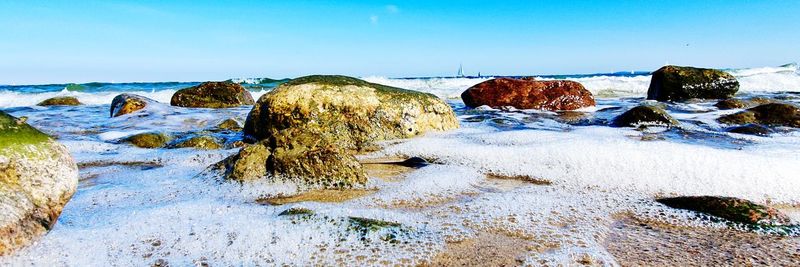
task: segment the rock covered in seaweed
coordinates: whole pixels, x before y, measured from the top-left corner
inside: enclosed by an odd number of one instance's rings
[[[211,136],[203,135],[198,135],[200,136],[195,136],[178,142],[170,146],[173,148],[195,148],[199,149],[212,150],[219,149],[223,148],[218,139]]]
[[[148,105],[152,103],[157,103],[157,101],[141,96],[133,94],[129,94],[125,93],[116,96],[112,101],[110,108],[110,117],[116,117],[136,112],[143,109]]]
[[[170,103],[173,106],[203,108],[227,108],[236,107],[244,105],[254,105],[254,100],[251,94],[242,85],[235,83],[234,82],[205,82],[199,85],[179,90],[173,94]]]
[[[770,103],[754,107],[741,112],[723,116],[718,119],[719,122],[729,124],[758,124],[778,126],[800,127],[800,108],[791,104],[783,103]]]
[[[648,90],[647,99],[651,99],[661,101],[682,101],[695,98],[700,99],[725,99],[733,97],[739,88],[739,83],[733,75],[719,70],[668,65],[656,70],[652,75],[651,82]]]
[[[679,122],[673,118],[664,110],[658,106],[650,105],[639,105],[641,106],[634,107],[613,119],[612,126],[619,127],[633,127],[640,124],[657,124],[671,126],[678,125]]]
[[[137,147],[144,148],[159,148],[165,146],[166,143],[170,141],[170,137],[162,133],[140,133],[142,134],[137,134],[127,137],[123,141],[131,144]]]
[[[775,209],[760,205],[744,199],[729,197],[707,196],[683,196],[685,197],[662,198],[656,201],[672,208],[685,209],[705,213],[738,223],[764,225],[787,225],[791,223],[790,219],[785,215]]]
[[[48,136],[20,120],[0,111],[0,255],[9,253],[18,248],[26,245],[52,228],[65,205],[77,189],[78,177],[78,168],[66,148]]]
[[[555,111],[560,110],[572,110],[595,105],[595,101],[591,93],[578,82],[562,80],[540,81],[532,79],[497,78],[480,83],[469,88],[460,95],[467,107],[476,107],[484,105],[495,107],[512,106],[519,109],[535,109]]]
[[[76,97],[68,96],[63,96],[59,97],[55,97],[47,99],[37,104],[39,106],[75,106],[82,105],[82,104]]]

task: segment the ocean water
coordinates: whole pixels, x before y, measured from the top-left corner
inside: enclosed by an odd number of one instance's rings
[[[458,97],[464,89],[490,78],[406,78],[362,77],[372,82],[432,93],[448,101],[461,121],[461,129],[384,144],[383,151],[358,156],[363,160],[417,156],[432,160],[434,165],[408,171],[392,179],[371,178],[367,187],[376,192],[340,203],[304,202],[274,206],[257,203],[259,197],[296,193],[300,188],[291,184],[233,184],[197,175],[212,164],[236,152],[236,148],[209,151],[193,149],[139,149],[118,141],[135,133],[156,131],[179,135],[203,133],[234,142],[240,133],[209,131],[228,117],[243,121],[251,107],[224,109],[195,109],[171,107],[168,100],[175,91],[198,83],[106,83],[21,86],[0,86],[0,109],[16,116],[27,116],[30,124],[55,137],[68,148],[82,169],[79,189],[64,210],[54,229],[30,246],[0,259],[1,266],[51,265],[88,266],[101,265],[145,266],[163,260],[173,266],[210,265],[410,265],[429,262],[455,242],[477,238],[486,232],[505,233],[530,248],[516,261],[521,264],[572,264],[587,259],[599,265],[617,265],[617,260],[604,245],[620,213],[687,227],[724,228],[724,224],[655,203],[654,197],[686,195],[719,195],[737,197],[784,207],[800,206],[800,131],[778,127],[765,137],[729,133],[714,119],[739,110],[717,110],[713,101],[667,105],[668,112],[681,121],[681,127],[640,129],[607,127],[610,119],[644,100],[651,76],[646,72],[602,74],[537,76],[541,79],[569,79],[579,81],[597,97],[598,106],[574,112],[549,112],[526,110],[467,109]],[[741,82],[740,97],[762,96],[800,104],[800,72],[796,64],[777,67],[727,70]],[[163,103],[148,108],[143,115],[108,118],[110,99],[122,92],[140,94]],[[364,232],[354,230],[349,217],[360,217],[397,222],[400,226]],[[74,96],[87,105],[75,107],[39,107],[35,104],[53,96]],[[276,85],[275,81],[237,78],[258,98]],[[549,181],[549,185],[487,178],[486,174],[524,176]],[[292,206],[315,210],[313,216],[277,216]],[[798,213],[789,208],[788,214],[799,223]]]

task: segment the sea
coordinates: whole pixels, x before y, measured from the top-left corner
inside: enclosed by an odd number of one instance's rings
[[[296,194],[304,189],[291,184],[250,183],[244,184],[226,182],[201,175],[209,166],[237,152],[231,145],[217,151],[186,148],[140,149],[120,141],[126,137],[142,132],[161,132],[174,135],[203,133],[234,141],[241,133],[211,131],[220,122],[232,117],[242,123],[252,106],[223,109],[183,108],[168,105],[173,92],[199,82],[102,83],[29,85],[0,85],[0,109],[31,124],[66,145],[80,168],[79,189],[64,209],[54,229],[31,245],[0,259],[2,266],[141,266],[156,265],[185,266],[434,265],[457,262],[463,252],[498,251],[492,257],[519,265],[637,265],[625,251],[637,251],[652,246],[685,251],[669,234],[679,229],[714,237],[714,242],[732,242],[723,237],[735,233],[753,240],[753,248],[728,248],[744,255],[769,254],[759,260],[778,265],[797,263],[798,231],[775,232],[746,229],[688,211],[671,209],[653,201],[660,196],[711,195],[742,198],[779,208],[800,223],[800,130],[774,126],[767,137],[729,133],[730,125],[719,124],[715,119],[741,110],[718,110],[713,100],[662,104],[680,123],[679,127],[609,128],[609,120],[644,101],[651,77],[649,71],[570,75],[530,75],[542,80],[565,79],[577,81],[594,94],[597,106],[569,112],[465,107],[459,95],[470,86],[500,76],[395,78],[372,76],[360,78],[370,82],[431,93],[449,102],[460,121],[460,129],[383,143],[380,151],[357,156],[365,162],[420,157],[431,160],[430,166],[396,170],[395,176],[372,175],[363,195],[342,201],[298,201],[274,206],[258,201],[264,197]],[[737,98],[764,97],[800,105],[800,69],[796,63],[781,66],[725,70],[741,82]],[[108,117],[111,100],[123,92],[141,95],[162,103],[147,108],[147,116]],[[282,81],[262,78],[233,78],[258,99]],[[54,96],[74,96],[86,105],[40,107],[37,103]],[[391,222],[388,226],[354,231],[353,217]],[[715,257],[724,246],[697,247],[699,256]],[[313,209],[314,215],[292,216],[278,215],[290,208]],[[668,257],[670,252],[638,251]],[[780,235],[782,242],[761,242]],[[633,235],[639,244],[624,237]]]

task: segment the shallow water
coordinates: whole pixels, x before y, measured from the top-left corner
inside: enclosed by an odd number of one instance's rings
[[[0,108],[16,116],[27,116],[30,124],[58,138],[71,152],[82,169],[79,190],[65,208],[54,229],[31,246],[0,259],[1,265],[147,265],[163,259],[174,266],[208,263],[215,265],[297,265],[476,264],[465,250],[498,251],[498,263],[521,264],[635,264],[642,259],[618,253],[636,246],[658,244],[688,230],[691,234],[734,231],[756,242],[778,238],[782,241],[763,247],[789,251],[784,258],[769,260],[774,263],[798,262],[791,252],[800,245],[798,237],[778,237],[774,234],[745,232],[688,212],[670,209],[652,201],[654,197],[680,195],[725,195],[792,208],[800,204],[800,133],[792,129],[776,128],[771,136],[761,137],[727,133],[714,119],[737,110],[719,111],[709,102],[666,105],[670,113],[682,122],[680,127],[637,129],[608,127],[609,119],[644,101],[649,75],[572,76],[600,97],[597,107],[574,112],[548,112],[521,110],[468,109],[454,96],[484,78],[389,79],[369,76],[370,81],[430,92],[448,100],[461,121],[461,129],[386,144],[383,151],[358,156],[365,162],[419,156],[435,163],[421,168],[377,169],[366,188],[374,191],[341,203],[303,202],[266,206],[257,200],[300,190],[292,184],[232,184],[197,175],[210,165],[236,152],[231,143],[241,139],[241,133],[212,130],[221,121],[233,117],[243,122],[251,107],[224,109],[189,109],[157,104],[142,114],[108,118],[110,100],[120,92],[135,92],[167,104],[173,91],[193,83],[102,85],[77,90],[63,85],[43,86],[8,86],[0,88]],[[790,67],[732,70],[742,83],[741,97],[763,96],[800,104],[800,76]],[[146,131],[166,132],[179,139],[204,133],[226,141],[227,149],[210,151],[191,149],[140,149],[117,141],[127,136]],[[630,233],[636,220],[683,229],[648,241],[620,237]],[[56,95],[74,95],[88,105],[76,107],[36,107],[37,102]],[[350,217],[378,219],[400,224],[371,230],[359,228]],[[313,209],[314,215],[278,216],[292,206]],[[503,176],[526,176],[548,183],[496,179]],[[685,263],[677,253],[660,255],[666,263]],[[270,86],[249,87],[257,98]],[[714,256],[713,246],[702,250]],[[797,213],[789,212],[798,221]]]

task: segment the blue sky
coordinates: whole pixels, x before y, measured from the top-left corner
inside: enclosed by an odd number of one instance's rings
[[[35,1],[0,0],[0,84],[22,84],[100,81],[194,81],[227,79],[233,77],[293,77],[310,74],[341,74],[357,76],[387,76],[392,77],[454,75],[461,62],[468,75],[477,73],[510,75],[588,73],[655,69],[667,63],[721,68],[773,66],[798,61],[800,57],[800,1],[399,1],[391,2],[357,1]]]

